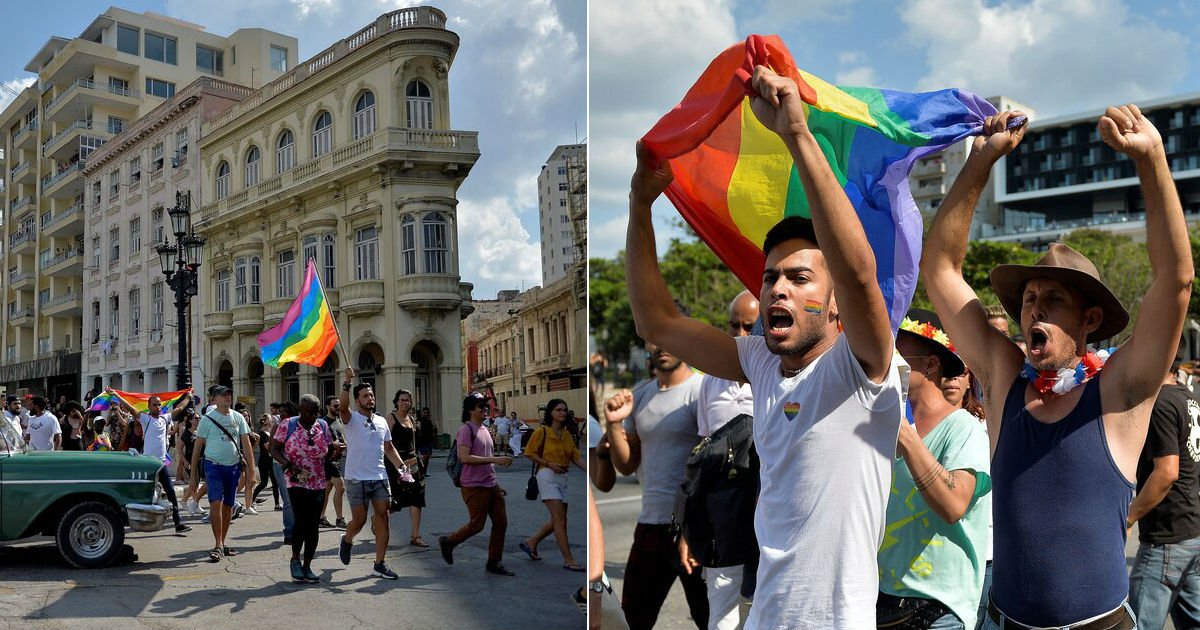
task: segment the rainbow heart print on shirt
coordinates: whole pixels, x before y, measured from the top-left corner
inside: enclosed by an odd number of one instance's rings
[[[783,407],[783,411],[788,421],[792,421],[799,412],[801,408],[800,404],[796,402],[786,402]]]

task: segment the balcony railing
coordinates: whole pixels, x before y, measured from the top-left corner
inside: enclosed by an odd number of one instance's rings
[[[55,174],[42,179],[42,191],[44,195],[46,190],[76,172],[81,172],[85,163],[82,159],[69,165]]]
[[[92,125],[91,121],[83,120],[78,120],[73,123],[43,143],[43,152],[49,152],[49,149],[60,140],[76,130],[81,129],[92,129]]]
[[[82,248],[72,248],[60,251],[55,256],[50,256],[46,253],[42,254],[40,258],[41,265],[41,269],[44,270],[64,262],[72,258],[83,256]]]
[[[18,246],[28,242],[33,242],[36,238],[36,232],[32,230],[20,230],[10,235],[10,251],[14,249]]]
[[[38,129],[38,121],[35,119],[17,131],[14,135],[14,145],[20,143],[24,138],[26,134],[32,133]]]
[[[76,88],[96,91],[129,98],[140,99],[140,92],[127,88],[123,88],[108,84],[101,84],[89,79],[78,79],[48,102],[45,107],[45,111],[49,112]]]
[[[22,272],[13,270],[8,273],[8,282],[10,286],[29,280],[33,280],[36,276],[30,272]]]
[[[10,203],[10,211],[15,212],[27,205],[33,203],[34,199],[32,196],[27,195],[13,199]]]
[[[54,213],[48,218],[42,220],[42,228],[47,229],[64,222],[78,214],[82,208],[81,203],[77,202],[58,212]]]
[[[10,306],[8,313],[9,319],[12,320],[28,317],[33,317],[34,309],[31,304],[30,306]]]
[[[10,173],[11,179],[15,180],[31,168],[31,162],[27,160],[16,165],[11,168]]]
[[[59,305],[66,304],[79,299],[81,294],[70,292],[45,300],[42,304],[42,308],[52,308]]]

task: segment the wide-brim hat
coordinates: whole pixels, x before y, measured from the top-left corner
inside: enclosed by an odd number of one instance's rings
[[[1009,315],[1019,323],[1021,312],[1022,294],[1027,281],[1038,278],[1053,279],[1081,292],[1089,303],[1102,309],[1103,317],[1099,327],[1086,337],[1088,342],[1095,342],[1111,338],[1125,329],[1129,320],[1129,314],[1120,301],[1100,278],[1097,268],[1087,257],[1063,243],[1056,242],[1051,244],[1045,255],[1032,265],[1005,264],[995,267],[990,274],[991,284],[1001,303]]]
[[[942,376],[946,378],[958,376],[965,372],[965,364],[954,350],[953,345],[944,331],[939,318],[935,313],[924,309],[910,309],[902,322],[897,334],[897,340],[902,335],[918,340],[927,348],[938,356],[943,367]]]

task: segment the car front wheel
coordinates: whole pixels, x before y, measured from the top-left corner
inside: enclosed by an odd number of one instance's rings
[[[58,524],[56,538],[58,549],[65,560],[74,567],[87,569],[104,567],[112,563],[120,552],[123,544],[125,532],[121,518],[113,508],[101,502],[87,501],[74,506],[67,510]]]

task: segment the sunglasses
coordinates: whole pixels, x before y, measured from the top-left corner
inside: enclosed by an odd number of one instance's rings
[[[377,429],[373,422],[369,417],[364,422],[364,426],[369,429],[373,432],[377,431]]]
[[[753,322],[747,324],[745,323],[730,321],[729,326],[731,330],[739,330],[743,331],[750,334],[753,330],[755,323]]]

